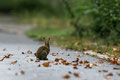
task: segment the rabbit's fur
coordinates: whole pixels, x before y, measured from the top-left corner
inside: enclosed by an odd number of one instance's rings
[[[40,60],[48,60],[47,55],[49,54],[50,50],[50,45],[49,44],[50,38],[47,39],[49,40],[45,40],[45,45],[40,47],[37,51],[36,53],[36,57]]]

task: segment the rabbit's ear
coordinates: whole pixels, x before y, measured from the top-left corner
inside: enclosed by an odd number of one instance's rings
[[[50,37],[49,36],[48,41],[50,41]]]

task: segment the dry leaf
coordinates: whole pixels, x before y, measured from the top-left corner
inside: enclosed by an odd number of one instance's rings
[[[78,62],[81,64],[83,64],[83,61]]]
[[[78,69],[75,65],[73,68],[74,69]]]
[[[32,54],[32,51],[28,50],[27,52],[28,54]]]
[[[84,67],[87,68],[93,68],[89,65],[91,64],[88,64]]]
[[[51,52],[52,56],[56,56],[56,53],[52,53]]]
[[[69,65],[71,63],[67,62],[62,63],[65,65]]]
[[[99,66],[96,64],[91,64],[94,66]]]
[[[59,62],[59,59],[57,58],[54,60],[57,62]]]
[[[6,48],[4,48],[3,51],[6,51]]]
[[[40,64],[38,64],[38,67],[40,67]]]
[[[106,75],[108,76],[113,76],[113,73],[109,73],[109,74]]]
[[[67,54],[67,56],[70,56],[70,54]]]
[[[85,59],[84,64],[88,64],[90,62],[86,60]]]
[[[30,59],[30,61],[33,61],[33,59]]]
[[[71,65],[76,66],[79,65],[77,64],[79,63],[75,63]]]
[[[17,59],[16,61],[11,62],[11,64],[13,64],[17,63]]]
[[[78,73],[74,73],[75,78],[76,77],[80,77]]]
[[[40,60],[36,59],[35,62],[40,62]]]
[[[64,79],[69,79],[71,77],[68,75],[63,76]]]
[[[22,69],[20,72],[21,75],[24,75],[25,73]]]
[[[72,72],[70,71],[67,73],[72,74]]]
[[[25,54],[23,51],[22,54]]]
[[[44,67],[49,67],[50,63],[51,62],[46,62],[42,64]]]
[[[97,70],[100,72],[108,72],[108,70]]]
[[[115,70],[120,70],[120,68],[116,67],[112,68]]]
[[[101,60],[99,60],[98,63],[105,63]]]
[[[119,77],[120,77],[120,73],[117,73]]]

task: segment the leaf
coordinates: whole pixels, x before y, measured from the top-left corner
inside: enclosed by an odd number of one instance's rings
[[[69,65],[71,63],[67,62],[62,63],[65,65]]]
[[[87,68],[93,68],[89,65],[91,64],[88,64],[84,67]]]
[[[91,64],[94,66],[98,66],[98,65],[94,63],[95,64]]]
[[[49,67],[50,63],[51,62],[46,62],[42,64],[44,67]]]
[[[56,53],[52,53],[51,52],[52,56],[56,56]]]
[[[17,63],[17,59],[16,61],[11,62],[11,64],[13,64]]]
[[[88,64],[90,62],[86,60],[85,59],[84,64]]]
[[[98,63],[100,63],[100,64],[105,62],[101,61],[103,60],[99,60]]]
[[[21,75],[24,75],[25,73],[22,69],[20,72]]]
[[[108,72],[108,70],[97,70],[100,72]]]
[[[76,77],[80,77],[78,73],[76,73],[72,74]]]
[[[69,79],[71,77],[68,75],[63,76],[64,79]]]
[[[67,56],[70,56],[70,54],[67,54]]]
[[[115,70],[120,70],[120,68],[116,67],[112,68]]]
[[[74,69],[78,69],[75,65],[73,68]]]
[[[38,64],[38,67],[40,67],[40,64]]]
[[[6,51],[6,48],[3,48],[3,51]]]
[[[30,61],[33,61],[33,59],[30,59]]]
[[[108,76],[113,76],[113,73],[109,73],[109,74],[106,75]]]
[[[27,52],[28,54],[32,54],[32,51],[28,50]]]
[[[57,62],[59,62],[59,59],[57,58],[54,60]]]
[[[25,54],[23,51],[21,54]]]
[[[117,73],[119,77],[120,77],[120,73]]]
[[[40,60],[36,59],[35,62],[40,62]]]
[[[83,61],[78,62],[81,64],[83,64]]]

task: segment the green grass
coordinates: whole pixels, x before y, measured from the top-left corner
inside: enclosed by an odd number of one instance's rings
[[[43,37],[49,37],[51,38],[51,42],[50,44],[54,46],[58,46],[64,48],[75,50],[79,51],[83,51],[84,49],[93,50],[97,52],[101,52],[102,54],[106,54],[106,51],[110,57],[110,55],[117,55],[118,58],[120,55],[120,53],[115,53],[113,50],[113,48],[115,48],[119,49],[119,46],[114,46],[110,45],[112,46],[108,45],[110,46],[100,44],[99,41],[97,42],[99,43],[94,44],[96,43],[91,40],[92,39],[85,38],[81,38],[73,36],[70,34],[74,31],[71,27],[71,30],[66,28],[35,28],[37,29],[33,29],[25,33],[28,35],[28,36],[38,40],[42,40]],[[99,44],[100,45],[97,45],[95,44]],[[97,56],[95,55],[94,55],[95,57]]]
[[[111,45],[107,45],[105,41],[104,43],[104,40],[98,39],[94,40],[90,38],[83,37],[83,38],[70,35],[73,33],[74,29],[69,23],[70,22],[69,19],[56,17],[54,16],[50,17],[36,13],[31,15],[32,14],[26,13],[24,14],[23,14],[20,20],[21,23],[26,23],[24,24],[29,23],[36,24],[36,28],[33,29],[26,32],[26,36],[27,34],[28,36],[33,38],[37,40],[42,40],[44,36],[45,37],[50,37],[51,39],[50,44],[54,46],[58,46],[64,48],[66,48],[79,51],[83,51],[84,49],[93,50],[97,52],[101,52],[102,54],[106,54],[107,51],[108,55],[116,55],[118,58],[120,55],[120,54],[118,51],[117,53],[113,51],[113,48],[118,48],[116,49],[120,50],[120,45],[115,46]],[[84,21],[83,23],[84,25],[89,25],[91,23],[85,24],[84,23]]]

